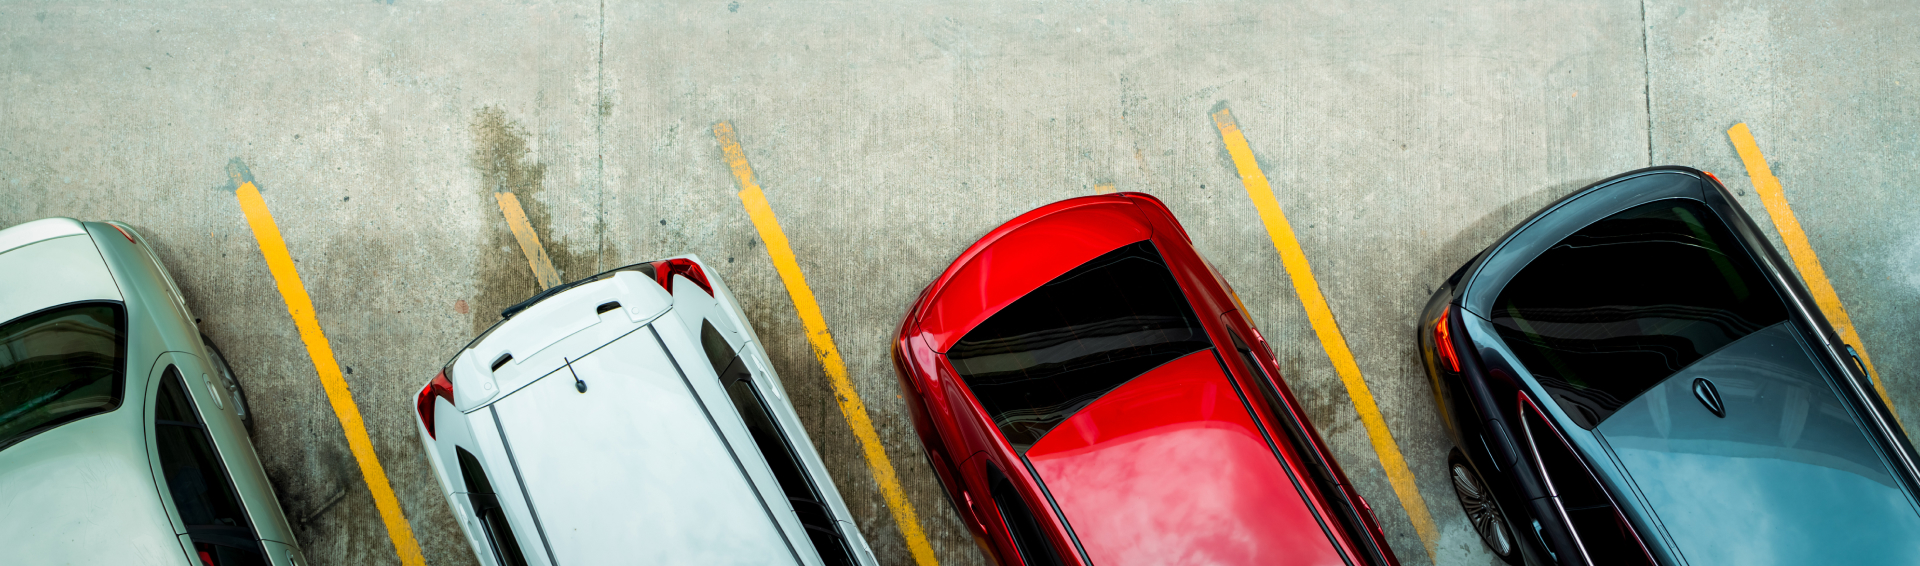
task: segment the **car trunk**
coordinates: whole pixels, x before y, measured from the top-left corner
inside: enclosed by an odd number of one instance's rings
[[[558,565],[600,563],[767,564],[796,562],[795,553],[771,520],[767,505],[759,498],[689,384],[650,326],[623,336],[520,389],[492,405],[542,533],[519,533],[524,542],[543,535]],[[505,502],[516,507],[525,502]]]

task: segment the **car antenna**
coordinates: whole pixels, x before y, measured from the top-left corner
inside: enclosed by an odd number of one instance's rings
[[[585,393],[587,390],[587,385],[577,374],[571,367],[571,361],[563,357],[563,361],[570,373],[574,376],[576,383],[576,389],[581,393]]]

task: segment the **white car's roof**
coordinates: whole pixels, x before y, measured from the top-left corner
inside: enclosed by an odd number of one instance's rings
[[[92,238],[76,220],[57,218],[25,223],[0,232],[0,273],[12,275],[0,280],[0,323],[49,307],[84,300],[122,300],[122,295]]]
[[[182,565],[186,556],[158,494],[140,424],[141,409],[131,401],[113,412],[83,418],[43,432],[0,451],[0,523],[0,545],[9,564],[153,564]]]
[[[678,360],[670,356],[652,326],[637,329],[495,402],[493,408],[558,564],[591,563],[608,556],[623,556],[636,563],[725,565],[730,564],[794,564],[798,552],[777,527],[771,509],[785,509],[785,500],[772,507],[761,499],[732,450],[755,454],[754,446],[729,447],[679,366],[704,360]]]

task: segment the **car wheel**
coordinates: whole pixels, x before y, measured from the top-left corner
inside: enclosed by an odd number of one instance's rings
[[[210,364],[220,379],[220,385],[224,386],[233,405],[234,412],[241,420],[244,427],[251,436],[254,430],[252,415],[245,393],[223,354],[214,343],[203,334],[202,339],[211,358]]]
[[[1449,456],[1450,477],[1456,495],[1468,519],[1490,551],[1503,560],[1511,563],[1518,557],[1515,547],[1516,542],[1508,521],[1486,483],[1456,448]]]

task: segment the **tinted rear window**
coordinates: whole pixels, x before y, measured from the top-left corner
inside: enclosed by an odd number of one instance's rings
[[[84,303],[33,313],[0,325],[0,449],[57,426],[84,417],[113,410],[121,404],[123,381],[122,307],[109,303]]]
[[[1497,299],[1490,317],[1502,338],[1559,405],[1580,426],[1591,429],[1624,404],[1668,376],[1729,343],[1786,318],[1785,306],[1765,276],[1719,217],[1696,200],[1672,199],[1641,205],[1592,224],[1555,245],[1517,274]]]
[[[1084,264],[1027,294],[969,332],[946,354],[954,368],[1014,448],[1023,452],[1054,426],[1110,390],[1162,364],[1211,346],[1198,320],[1154,245],[1146,240],[1114,250]]]

